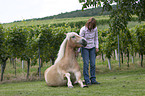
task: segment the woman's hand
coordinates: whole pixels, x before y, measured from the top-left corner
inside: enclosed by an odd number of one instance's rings
[[[96,47],[96,54],[99,50],[98,47],[97,49]]]

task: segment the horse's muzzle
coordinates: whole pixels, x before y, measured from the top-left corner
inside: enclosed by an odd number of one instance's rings
[[[84,48],[87,44],[87,41],[83,39],[82,38],[82,43],[81,43],[83,46]]]

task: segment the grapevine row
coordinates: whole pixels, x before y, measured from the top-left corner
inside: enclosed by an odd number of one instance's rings
[[[23,27],[15,26],[10,28],[4,29],[2,25],[0,25],[0,52],[1,72],[1,82],[3,79],[3,75],[6,65],[6,61],[10,58],[21,58],[21,60],[26,60],[27,62],[28,67],[27,74],[27,79],[29,75],[29,70],[30,64],[30,62],[32,66],[36,64],[39,57],[40,56],[42,63],[41,62],[41,67],[43,66],[43,62],[48,62],[50,58],[54,64],[54,61],[58,52],[60,44],[61,44],[65,37],[65,33],[73,31],[79,33],[80,26],[79,28],[75,27],[71,28],[70,26],[60,27],[53,27],[49,25],[41,26],[27,26]],[[129,29],[124,31],[120,32],[120,51],[122,56],[124,52],[129,58],[129,54],[134,55],[134,53],[139,53],[141,56],[141,65],[143,68],[143,56],[145,53],[145,23],[144,25],[136,26],[134,29],[130,30]],[[117,49],[117,35],[108,30],[100,31],[101,30],[98,31],[99,35],[99,46],[100,50],[98,54],[106,54],[106,58],[110,59],[114,50]],[[40,50],[39,53],[40,53],[38,56],[38,49]],[[129,61],[128,63],[128,68],[129,66]],[[123,63],[123,58],[122,61]]]

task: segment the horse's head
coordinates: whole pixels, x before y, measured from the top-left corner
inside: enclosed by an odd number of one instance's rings
[[[72,47],[85,47],[87,44],[87,42],[85,38],[80,36],[76,33],[74,32],[69,32],[71,33],[67,33],[67,37],[69,42],[71,43]]]

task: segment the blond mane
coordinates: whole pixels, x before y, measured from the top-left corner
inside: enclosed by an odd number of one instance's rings
[[[67,33],[66,37],[62,43],[60,47],[59,51],[57,55],[57,59],[56,59],[54,64],[55,64],[60,61],[63,57],[65,53],[66,46],[67,42],[70,38],[72,35],[79,35],[77,33],[73,32],[69,33]]]

